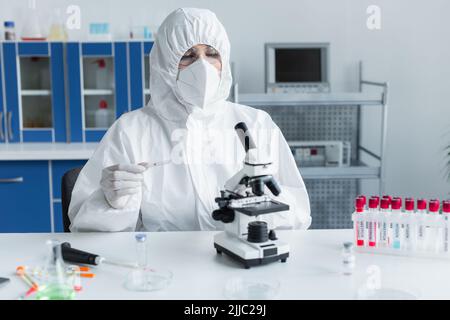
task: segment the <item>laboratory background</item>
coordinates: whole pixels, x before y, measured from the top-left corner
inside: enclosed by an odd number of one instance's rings
[[[215,13],[226,29],[230,40],[233,83],[229,100],[267,111],[280,128],[290,147],[307,189],[311,206],[312,230],[353,229],[354,225],[355,200],[360,195],[372,195],[447,200],[450,196],[450,101],[448,96],[450,81],[450,2],[444,0],[418,1],[396,0],[314,0],[244,1],[130,0],[126,1],[96,0],[56,0],[14,1],[0,0],[1,41],[0,62],[0,233],[61,233],[69,231],[64,216],[67,209],[61,185],[66,173],[85,164],[112,123],[124,113],[144,107],[149,99],[149,58],[157,28],[169,13],[180,7],[208,8]],[[285,72],[297,68],[298,75]]]
[[[23,206],[25,214],[34,215],[32,209],[53,207],[53,218],[42,217],[41,224],[33,226],[30,220],[17,217],[14,224],[2,224],[0,231],[62,231],[59,187],[61,176],[66,170],[81,165],[90,155],[90,147],[70,146],[77,142],[97,142],[105,132],[95,127],[107,127],[120,114],[143,106],[148,99],[148,54],[151,49],[152,34],[168,13],[177,7],[188,6],[209,8],[217,14],[228,31],[231,44],[231,59],[239,103],[265,108],[280,127],[289,143],[321,141],[316,147],[322,156],[306,160],[303,175],[312,201],[312,228],[343,228],[351,226],[350,212],[355,194],[379,193],[380,183],[384,193],[405,196],[446,199],[450,190],[450,183],[447,178],[450,106],[446,95],[450,73],[448,36],[450,28],[446,16],[449,4],[445,1],[414,1],[379,1],[380,21],[371,22],[371,1],[291,1],[271,2],[245,1],[237,3],[202,1],[132,1],[127,6],[107,1],[36,1],[35,8],[26,1],[1,2],[0,20],[13,22],[17,40],[27,29],[48,38],[53,21],[63,23],[69,43],[65,49],[58,45],[20,43],[16,49],[3,42],[3,64],[1,158],[5,170],[15,170],[20,178],[28,170],[33,176],[23,194],[10,194],[12,185],[1,186],[4,209]],[[315,99],[312,93],[296,109],[294,100],[284,104],[265,98],[267,69],[276,62],[266,60],[266,43],[327,44],[325,69],[328,95]],[[333,140],[342,153],[336,157],[337,165],[325,163],[324,151]],[[70,142],[63,148],[64,160],[50,158],[47,144]],[[388,88],[360,84],[361,80],[388,83]],[[110,45],[88,45],[97,38],[102,41],[109,39]],[[300,156],[312,150],[305,144],[297,158],[301,167]],[[389,108],[383,119],[383,98]],[[30,199],[26,203],[18,204],[22,198]],[[50,195],[47,189],[51,182],[53,189]],[[37,146],[22,146],[37,141]],[[361,103],[367,99],[370,106]],[[54,181],[48,181],[50,173]]]

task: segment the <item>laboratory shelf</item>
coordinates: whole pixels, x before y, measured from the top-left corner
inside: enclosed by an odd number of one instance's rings
[[[113,95],[114,93],[115,92],[111,89],[84,89],[83,91],[84,95]]]
[[[377,166],[369,166],[361,162],[353,162],[350,166],[332,167],[303,167],[299,166],[300,173],[304,179],[379,179],[381,167]]]
[[[290,94],[272,94],[268,93],[254,94],[239,94],[237,102],[241,104],[258,107],[269,106],[336,106],[365,105],[380,106],[383,102],[379,94],[374,94],[359,92],[344,93],[334,93]]]
[[[232,102],[259,108],[269,107],[273,114],[277,112],[277,107],[283,107],[282,112],[290,112],[289,109],[304,108],[310,111],[312,106],[324,110],[324,114],[330,115],[330,108],[336,108],[337,112],[331,117],[340,117],[339,111],[347,107],[356,108],[356,128],[350,128],[356,137],[356,146],[352,146],[354,162],[350,166],[334,167],[303,167],[298,163],[299,169],[304,179],[315,180],[351,179],[355,180],[372,179],[379,180],[379,193],[383,195],[385,191],[386,163],[385,155],[386,151],[389,83],[385,82],[370,81],[363,78],[363,62],[359,61],[359,91],[355,92],[302,93],[238,93],[238,83],[233,85]],[[360,144],[361,132],[363,131],[361,119],[363,106],[367,106],[381,109],[381,139],[380,152],[377,154]],[[298,136],[300,131],[296,128],[297,124],[292,123],[292,119],[285,117],[278,117],[280,121],[286,121],[286,127]],[[361,154],[368,156],[380,165],[369,166],[361,162]],[[364,92],[363,88],[367,86],[380,88],[382,92]],[[320,126],[313,127],[309,126],[308,130],[316,133]],[[338,139],[326,138],[326,140],[342,140]]]
[[[21,90],[21,95],[24,96],[47,96],[51,95],[51,90]]]

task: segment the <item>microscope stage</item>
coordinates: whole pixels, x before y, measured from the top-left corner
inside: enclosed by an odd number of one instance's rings
[[[253,266],[265,264],[277,261],[285,262],[289,255],[289,245],[278,240],[272,241],[272,240],[262,243],[250,243],[242,239],[230,235],[225,232],[222,232],[214,236],[214,246],[219,254],[224,253],[236,260],[242,263],[245,267],[247,269]]]
[[[259,216],[257,215],[272,213],[276,212],[287,211],[289,210],[289,206],[286,204],[273,200],[269,201],[267,201],[256,203],[251,205],[238,208],[235,208],[234,210],[249,216]]]

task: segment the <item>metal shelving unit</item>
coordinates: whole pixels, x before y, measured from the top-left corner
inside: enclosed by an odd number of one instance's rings
[[[365,105],[378,106],[381,102],[379,94],[371,94],[360,92],[353,93],[335,93],[295,94],[274,94],[270,93],[256,94],[239,94],[238,99],[239,103],[252,106],[290,106],[294,107],[311,106],[332,106]]]
[[[381,168],[374,166],[369,166],[362,162],[352,163],[352,165],[347,167],[309,167],[299,168],[302,175],[305,179],[379,179],[381,175]]]
[[[303,94],[237,94],[236,88],[233,92],[234,100],[238,103],[255,107],[274,107],[279,106],[296,108],[309,107],[313,106],[318,108],[323,107],[327,107],[348,106],[357,107],[357,120],[358,124],[357,128],[356,147],[352,152],[356,152],[356,159],[353,160],[351,165],[346,167],[303,167],[299,169],[304,179],[318,180],[331,179],[379,179],[379,190],[380,194],[384,194],[385,188],[385,181],[386,161],[385,157],[386,143],[387,113],[388,115],[388,82],[378,82],[365,80],[362,76],[362,63],[360,63],[360,77],[359,82],[360,92],[344,93],[325,93]],[[361,108],[364,107],[382,107],[381,138],[381,153],[377,154],[360,144],[361,124]],[[362,152],[379,162],[379,166],[370,166],[360,160]],[[367,93],[363,92],[363,86],[373,86],[381,88],[381,93]]]

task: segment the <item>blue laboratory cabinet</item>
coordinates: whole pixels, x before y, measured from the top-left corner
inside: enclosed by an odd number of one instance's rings
[[[41,160],[39,161],[0,161],[0,198],[2,202],[2,206],[0,209],[0,233],[23,233],[56,232],[63,232],[61,197],[61,180],[64,173],[71,169],[82,166],[87,162],[83,160],[63,160],[51,161]]]
[[[127,42],[103,43],[81,43],[69,42],[67,46],[67,54],[68,76],[70,108],[70,134],[72,142],[93,142],[101,140],[108,128],[116,119],[129,110]],[[97,121],[97,112],[101,107],[105,107],[109,114],[108,118]]]
[[[149,99],[149,56],[153,43],[148,41],[125,41],[121,42],[2,42],[0,48],[0,143],[43,142],[99,142],[111,124],[124,113],[143,107]]]
[[[130,109],[133,110],[138,109],[146,105],[150,97],[149,90],[149,55],[153,45],[153,42],[129,42],[129,55],[130,61],[129,65],[130,83]]]
[[[0,143],[6,141],[14,143],[27,142],[66,142],[66,112],[64,78],[64,44],[56,42],[52,43],[44,42],[35,43],[19,42],[3,42],[1,48],[2,68],[2,87],[4,91],[1,95],[4,104],[0,104],[1,119],[2,121],[0,137]]]
[[[46,161],[18,161],[10,162],[0,162],[0,199],[2,199],[2,206],[0,210],[0,232],[16,233],[29,232],[51,232],[50,200],[50,189],[48,177],[48,165]]]
[[[111,124],[124,113],[143,107],[150,99],[149,80],[149,55],[154,42],[129,40],[113,42],[23,42],[4,41],[0,43],[0,144],[41,143],[96,142],[100,141]],[[7,159],[0,161],[0,199],[2,203],[0,210],[0,232],[63,232],[61,196],[60,192],[62,175],[70,169],[84,165],[87,160],[47,160],[31,159],[11,161]]]
[[[4,105],[3,82],[4,84],[3,77],[3,67],[1,61],[3,61],[2,57],[2,53],[1,46],[0,47],[0,143],[2,143],[6,142],[7,137],[6,136],[7,134],[6,129],[5,110]]]

